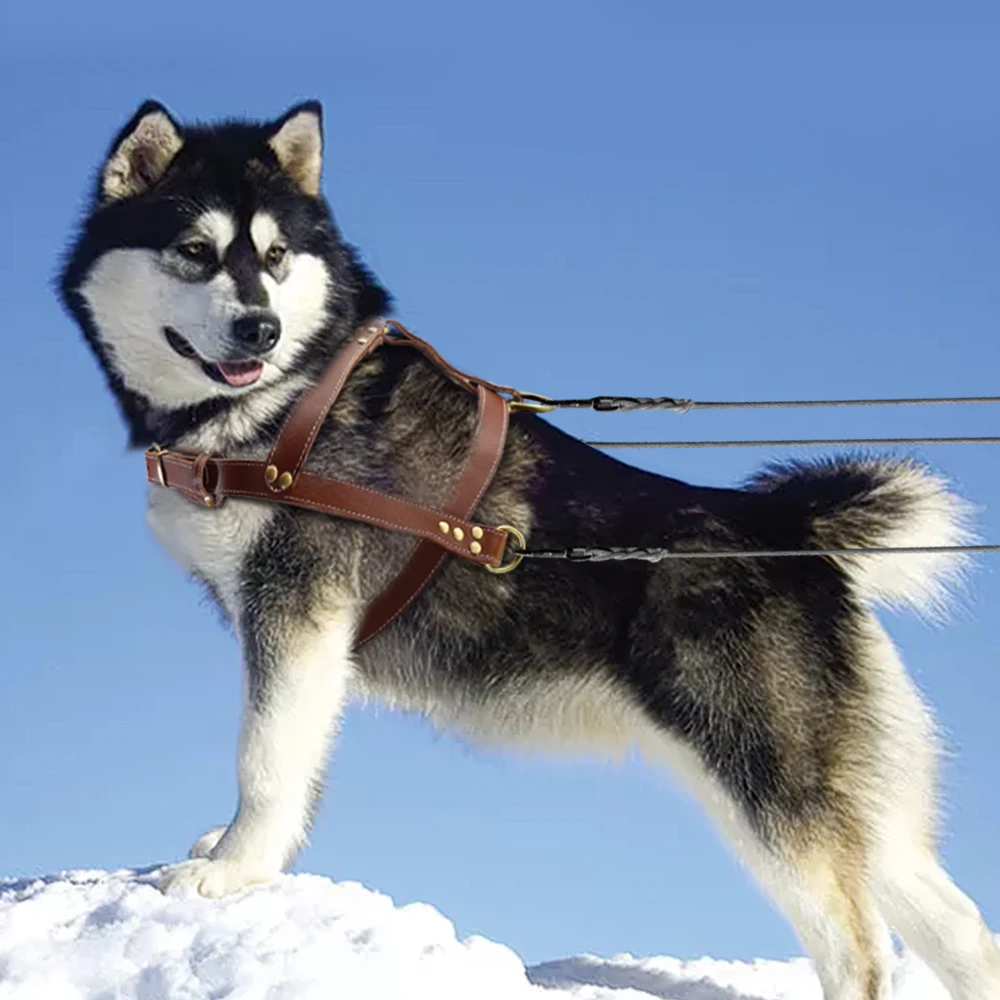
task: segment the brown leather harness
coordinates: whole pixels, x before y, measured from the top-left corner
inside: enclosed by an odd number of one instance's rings
[[[145,453],[147,480],[179,491],[193,501],[217,509],[230,496],[288,504],[360,521],[421,539],[396,578],[368,605],[355,642],[359,648],[393,622],[422,591],[449,553],[496,572],[506,572],[521,560],[503,561],[506,545],[512,534],[520,547],[525,546],[522,534],[513,526],[490,527],[470,520],[497,469],[506,439],[509,409],[547,409],[536,396],[467,375],[450,365],[427,343],[396,322],[378,319],[365,322],[338,351],[318,382],[299,398],[287,417],[266,460],[246,460],[168,450],[154,444]],[[477,423],[454,493],[440,508],[421,504],[370,488],[305,471],[304,467],[322,424],[356,366],[382,345],[415,347],[451,380],[478,397]]]

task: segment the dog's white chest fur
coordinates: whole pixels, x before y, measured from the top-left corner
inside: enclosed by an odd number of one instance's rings
[[[214,590],[226,611],[235,621],[238,616],[239,578],[241,567],[264,527],[275,514],[274,508],[262,503],[227,503],[219,509],[200,507],[177,491],[150,485],[147,520],[154,534],[167,551],[183,568],[205,580]]]

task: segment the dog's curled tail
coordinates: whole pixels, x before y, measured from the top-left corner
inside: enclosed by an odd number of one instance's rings
[[[749,488],[782,497],[806,514],[811,543],[821,549],[865,548],[905,548],[955,546],[973,543],[972,506],[951,491],[947,481],[916,461],[900,458],[849,457],[814,463],[792,463],[768,467],[754,479]],[[959,583],[967,560],[961,553],[932,552],[915,554],[864,554],[832,557],[845,572],[858,597],[890,607],[910,607],[932,616],[943,614],[953,586]]]

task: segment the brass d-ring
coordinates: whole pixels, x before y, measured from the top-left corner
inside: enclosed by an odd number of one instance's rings
[[[496,530],[505,532],[508,536],[512,536],[522,553],[516,554],[510,562],[496,567],[486,565],[486,569],[493,574],[504,574],[508,573],[518,566],[523,559],[523,551],[526,547],[526,541],[522,532],[515,527],[508,525],[499,525]]]
[[[540,413],[553,412],[557,407],[551,403],[550,398],[539,394],[527,392],[520,392],[518,397],[509,400],[508,407],[511,412],[524,411]]]

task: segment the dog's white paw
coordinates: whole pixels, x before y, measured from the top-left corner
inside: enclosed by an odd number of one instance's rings
[[[210,829],[206,832],[193,844],[188,853],[190,859],[206,858],[210,857],[212,852],[222,838],[228,828],[227,826],[219,826]]]
[[[179,893],[191,888],[205,898],[217,898],[232,894],[249,887],[272,881],[280,875],[280,870],[267,870],[236,859],[196,858],[167,867],[160,875],[158,885],[164,893]]]

